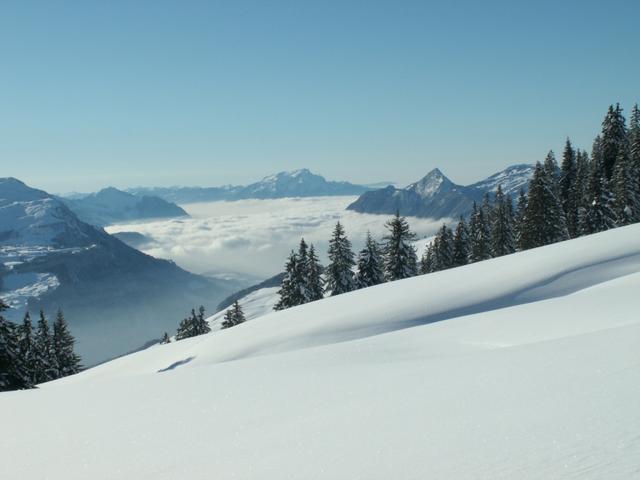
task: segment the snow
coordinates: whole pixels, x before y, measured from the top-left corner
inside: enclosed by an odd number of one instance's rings
[[[640,286],[640,224],[463,267],[373,287],[283,311],[265,314],[231,329],[148,349],[30,391],[0,394],[1,447],[5,478],[129,479],[282,478],[329,479],[449,478],[472,479],[634,478],[640,473],[640,354],[640,320],[637,296]]]

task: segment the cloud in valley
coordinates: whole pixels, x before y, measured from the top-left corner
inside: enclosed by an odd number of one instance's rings
[[[324,197],[314,198],[263,200],[248,200],[232,202],[218,202],[184,205],[191,218],[111,226],[107,229],[109,233],[128,231],[138,232],[154,239],[143,251],[156,257],[170,259],[186,269],[198,273],[233,273],[264,278],[281,271],[289,251],[296,248],[301,237],[315,245],[323,261],[326,261],[326,253],[329,237],[336,222],[341,220],[356,250],[361,247],[368,229],[379,239],[385,234],[384,224],[389,216],[361,214],[345,210],[346,206],[353,201],[354,197]],[[411,228],[421,237],[432,235],[442,222],[425,219],[409,218]]]

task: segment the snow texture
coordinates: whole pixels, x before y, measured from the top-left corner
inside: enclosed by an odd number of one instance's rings
[[[235,327],[175,343],[156,346],[33,390],[0,394],[2,470],[5,478],[134,479],[357,479],[515,479],[631,479],[640,473],[640,376],[638,296],[640,285],[640,224],[437,273],[368,288],[262,316]]]

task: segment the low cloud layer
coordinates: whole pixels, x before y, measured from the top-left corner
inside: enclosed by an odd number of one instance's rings
[[[265,278],[281,271],[289,251],[296,248],[301,237],[314,244],[324,263],[329,238],[336,222],[341,221],[356,250],[361,247],[368,229],[376,238],[381,238],[385,232],[384,224],[390,217],[378,215],[361,214],[345,210],[346,206],[353,201],[355,197],[326,197],[314,198],[218,202],[184,205],[191,218],[111,226],[107,229],[109,233],[128,231],[138,232],[154,240],[142,250],[156,257],[174,260],[181,267],[196,273],[239,274],[243,276]],[[425,219],[409,218],[410,224],[419,238],[432,235],[442,222]]]

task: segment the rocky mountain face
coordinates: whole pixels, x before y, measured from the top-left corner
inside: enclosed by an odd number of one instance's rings
[[[244,186],[200,187],[137,188],[128,191],[138,195],[154,195],[171,202],[186,203],[225,200],[258,199],[271,199],[291,197],[331,196],[346,195],[359,195],[368,190],[368,187],[353,184],[348,182],[328,181],[323,177],[313,173],[307,169],[283,172],[268,176],[257,182]]]
[[[93,225],[102,226],[123,222],[146,219],[155,219],[188,216],[187,212],[180,207],[159,197],[145,195],[139,196],[110,187],[82,197],[63,199],[64,203],[83,221]]]
[[[174,331],[178,323],[192,307],[202,304],[212,312],[220,301],[238,288],[236,284],[191,274],[169,261],[157,259],[132,248],[100,229],[83,222],[60,200],[40,190],[32,189],[17,179],[0,179],[0,296],[12,307],[7,316],[13,320],[20,320],[28,308],[33,315],[42,307],[51,317],[59,307],[64,310],[78,341],[77,347],[86,364],[90,365],[134,349],[153,338],[159,338],[164,331]]]
[[[455,184],[450,180],[438,169],[433,170],[420,180],[403,188],[398,188],[391,186],[382,189],[365,192],[346,209],[362,213],[385,214],[393,214],[398,211],[403,215],[438,219],[445,218],[455,218],[468,215],[472,211],[473,202],[480,202],[485,193],[494,193],[498,185],[502,185],[504,191],[515,196],[521,187],[525,189],[533,173],[533,165],[514,165],[483,180],[468,186],[463,186]]]

